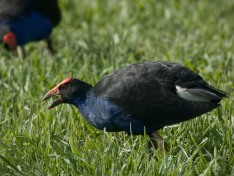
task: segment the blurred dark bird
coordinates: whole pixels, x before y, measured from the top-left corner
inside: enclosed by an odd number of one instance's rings
[[[61,15],[59,7],[56,0],[0,0],[0,43],[3,43],[4,47],[14,53],[17,53],[17,46],[20,46],[23,57],[25,54],[23,46],[24,45],[29,42],[34,41],[45,39],[47,43],[47,47],[52,55],[54,52],[51,41],[50,36],[53,28],[58,25],[61,19]]]
[[[167,146],[163,144],[163,140],[160,136],[157,131],[167,125],[171,125],[197,117],[218,107],[221,100],[225,97],[228,97],[226,93],[211,86],[198,75],[186,68],[176,63],[164,62],[144,62],[132,65],[121,69],[101,79],[94,87],[89,84],[77,79],[72,78],[68,78],[64,80],[46,94],[43,101],[50,97],[60,95],[60,97],[48,108],[50,109],[62,103],[67,103],[76,106],[91,125],[101,130],[105,129],[106,131],[111,132],[125,131],[130,134],[148,134],[151,140],[150,143],[156,148],[160,147],[167,150]]]

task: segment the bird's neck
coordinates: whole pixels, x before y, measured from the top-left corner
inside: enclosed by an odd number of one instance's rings
[[[119,110],[112,104],[106,100],[100,97],[97,97],[93,91],[93,88],[88,89],[85,94],[82,94],[85,96],[79,97],[73,97],[72,101],[70,103],[77,107],[81,113],[91,125],[101,130],[105,129],[108,131],[116,131],[115,127],[111,125],[111,121],[110,119],[115,115],[113,114],[118,113]]]
[[[93,87],[91,86],[89,87],[88,87],[82,90],[82,92],[78,92],[80,93],[70,98],[69,103],[74,105],[75,106],[80,110],[85,106],[87,105],[87,101],[89,100],[93,90]]]
[[[70,100],[70,104],[72,104],[78,108],[81,113],[87,120],[90,124],[98,128],[96,122],[96,117],[95,113],[94,113],[92,108],[95,102],[96,98],[96,97],[93,92],[93,87],[89,87],[85,92],[83,92],[81,96],[76,96],[71,98]]]

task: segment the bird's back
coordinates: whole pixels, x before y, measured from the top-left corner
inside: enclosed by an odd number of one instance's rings
[[[41,14],[47,17],[53,24],[55,26],[60,22],[61,18],[61,13],[58,6],[57,0],[1,0],[0,3],[0,23],[2,19],[3,20],[11,20],[15,18],[20,15],[30,15],[32,11],[36,11]]]
[[[59,25],[57,24],[60,22],[61,18],[61,14],[58,4],[57,0],[34,0],[34,5],[37,11],[43,15],[49,18],[53,24],[53,26]]]
[[[28,0],[1,0],[0,3],[0,20],[10,20],[19,14],[22,13],[25,7],[28,2]]]

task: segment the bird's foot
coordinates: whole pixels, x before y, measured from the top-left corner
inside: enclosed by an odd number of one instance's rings
[[[56,53],[53,47],[53,46],[52,42],[51,37],[49,37],[46,39],[47,47],[52,57],[55,53]]]
[[[18,46],[17,49],[17,53],[15,54],[19,55],[17,56],[23,59],[24,59],[26,55],[25,52],[26,54],[25,49],[23,46]]]
[[[149,151],[153,151],[151,150],[153,146],[155,148],[157,149],[161,149],[160,150],[166,153],[170,150],[169,149],[168,145],[164,142],[163,138],[159,135],[157,131],[153,131],[150,135],[149,133],[150,140],[148,144]]]

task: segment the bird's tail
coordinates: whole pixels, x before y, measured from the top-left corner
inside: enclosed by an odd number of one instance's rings
[[[225,92],[215,88],[212,86],[208,85],[207,84],[206,89],[220,97],[220,100],[222,100],[222,98],[228,97],[228,94]]]

